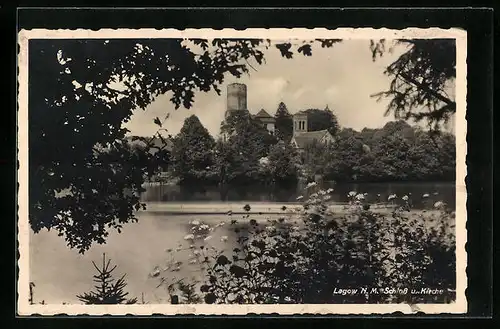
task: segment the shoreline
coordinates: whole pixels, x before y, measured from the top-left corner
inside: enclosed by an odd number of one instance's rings
[[[138,213],[155,213],[163,215],[175,215],[179,216],[198,215],[203,215],[207,216],[214,215],[222,215],[226,216],[233,215],[251,215],[258,216],[267,215],[280,216],[298,215],[297,209],[302,210],[304,205],[297,203],[283,203],[253,202],[249,203],[243,202],[232,202],[228,203],[218,202],[209,203],[193,202],[189,203],[175,202],[145,202],[146,206],[146,210],[139,210]],[[397,205],[371,205],[370,210],[375,212],[390,215]],[[346,209],[347,204],[332,204],[328,206],[328,210],[332,211],[340,215],[350,212],[350,209]],[[435,209],[412,209],[407,214],[416,214],[426,212],[428,213],[437,212]],[[243,209],[246,204],[250,205],[250,210],[246,211]]]

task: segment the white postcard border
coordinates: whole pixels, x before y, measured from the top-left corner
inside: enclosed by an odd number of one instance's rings
[[[154,314],[175,315],[179,314],[224,315],[267,314],[273,313],[282,315],[303,314],[328,314],[337,315],[360,314],[387,314],[398,312],[409,314],[419,311],[429,314],[449,313],[462,314],[467,312],[467,303],[465,292],[467,285],[467,255],[465,247],[467,238],[466,223],[467,218],[465,178],[467,174],[466,161],[467,144],[466,140],[467,126],[465,117],[466,109],[467,82],[466,78],[467,36],[466,31],[456,28],[449,29],[431,28],[409,28],[400,30],[361,28],[342,28],[331,30],[323,28],[307,29],[303,28],[289,29],[278,28],[266,29],[251,28],[244,30],[224,29],[220,30],[206,29],[188,29],[184,30],[166,29],[102,29],[97,31],[80,29],[76,30],[48,30],[44,29],[22,30],[18,35],[19,50],[18,59],[18,165],[18,251],[20,256],[17,264],[18,268],[17,313],[21,315],[53,315],[57,314],[78,315],[86,314],[91,315],[150,315]],[[456,276],[457,281],[456,294],[456,302],[451,304],[420,304],[416,305],[398,304],[347,304],[259,305],[162,305],[150,304],[140,305],[29,305],[29,263],[28,182],[28,45],[29,39],[70,39],[88,39],[138,38],[200,38],[204,39],[223,38],[259,38],[277,40],[301,39],[384,39],[419,38],[423,39],[452,38],[456,40],[456,101],[457,107],[456,118]]]

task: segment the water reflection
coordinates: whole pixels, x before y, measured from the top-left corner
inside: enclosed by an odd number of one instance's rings
[[[304,184],[290,187],[273,187],[258,185],[249,185],[229,186],[222,188],[215,186],[186,186],[150,184],[146,186],[146,190],[141,197],[144,202],[167,202],[171,201],[178,202],[253,202],[296,202],[297,197],[304,194]],[[409,195],[415,208],[423,208],[425,199],[421,197],[425,194],[429,194],[427,201],[443,201],[451,207],[455,207],[455,184],[450,182],[398,183],[363,183],[337,184],[326,182],[320,185],[323,189],[333,188],[332,201],[338,203],[346,203],[348,200],[347,196],[350,191],[355,191],[359,193],[368,193],[367,201],[387,200],[388,195],[395,194],[399,197]]]

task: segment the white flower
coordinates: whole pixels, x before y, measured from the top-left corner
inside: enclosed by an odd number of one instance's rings
[[[200,229],[205,230],[209,229],[209,226],[206,224],[202,224],[200,227]]]
[[[389,194],[388,201],[390,201],[396,198],[398,196],[395,194],[391,194],[390,196]]]
[[[310,188],[315,186],[318,184],[315,182],[311,182],[307,184],[306,188]]]
[[[318,190],[318,195],[325,195],[327,192],[324,190],[320,190],[319,192]]]
[[[402,198],[402,200],[407,201],[408,201],[409,197],[406,195],[405,194]]]
[[[185,240],[194,240],[194,236],[193,234],[189,234],[185,236],[184,239]]]
[[[160,271],[159,267],[155,267],[154,271],[151,273],[151,276],[155,277],[159,276],[160,272]]]
[[[445,203],[444,205],[444,202],[440,201],[437,201],[434,205],[435,208],[440,208],[444,207]]]
[[[430,195],[427,193],[426,193],[422,195],[422,198],[428,198]]]
[[[295,199],[298,200],[304,199],[303,198],[303,196],[299,196]]]
[[[348,197],[354,197],[358,194],[357,193],[356,191],[352,191],[348,193]]]
[[[310,195],[310,198],[315,198],[319,195],[316,193],[314,193]]]
[[[229,239],[228,238],[227,236],[222,236],[220,240],[222,241],[220,242],[225,242]]]
[[[357,194],[356,197],[357,200],[364,200],[365,198],[366,197],[362,194]]]
[[[201,225],[199,224],[201,223],[197,220],[195,220],[190,223],[195,226]]]
[[[333,188],[329,188],[327,191],[327,193],[331,193],[335,190]]]
[[[213,236],[208,236],[204,238],[204,241],[207,241],[211,239],[212,237]]]
[[[329,195],[325,195],[323,198],[324,201],[327,201],[331,199],[331,196]]]
[[[283,299],[287,302],[290,302],[291,300],[291,298],[287,296]]]

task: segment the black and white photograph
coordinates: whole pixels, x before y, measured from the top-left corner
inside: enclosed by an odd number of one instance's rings
[[[271,313],[285,314],[410,313],[463,313],[467,310],[465,176],[466,32],[458,29],[327,29],[165,30],[22,30],[19,35],[19,85],[18,146],[19,150],[18,307],[21,314],[226,314]]]

